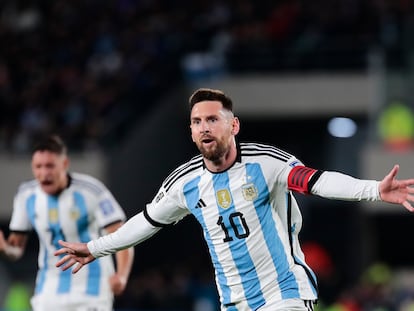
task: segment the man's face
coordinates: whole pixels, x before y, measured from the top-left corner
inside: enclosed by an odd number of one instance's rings
[[[47,193],[52,195],[57,194],[65,188],[67,184],[67,170],[69,161],[66,155],[59,155],[55,153],[48,151],[36,151],[32,157],[32,173],[39,183],[43,191]]]
[[[224,110],[220,101],[202,101],[194,105],[191,111],[191,124],[190,124],[192,140],[194,141],[202,155],[207,159],[214,162],[220,160],[228,151],[235,133],[233,130],[235,119],[231,111]]]

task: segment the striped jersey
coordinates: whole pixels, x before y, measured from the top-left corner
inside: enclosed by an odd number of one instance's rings
[[[28,232],[32,230],[36,231],[39,243],[38,270],[35,289],[35,295],[46,295],[51,298],[60,297],[71,302],[82,301],[86,297],[101,298],[112,301],[112,292],[109,286],[108,278],[114,273],[113,261],[110,256],[96,260],[82,269],[76,274],[71,274],[71,269],[64,271],[57,269],[55,265],[59,258],[53,255],[59,247],[58,240],[67,240],[77,242],[85,242],[97,238],[103,234],[103,228],[118,221],[124,221],[126,217],[123,211],[109,190],[98,180],[90,176],[73,172],[69,176],[69,186],[57,195],[51,195],[44,193],[36,180],[29,181],[21,184],[15,197],[12,216],[9,227],[12,232]]]
[[[201,225],[215,270],[216,282],[222,305],[226,310],[236,310],[235,305],[240,302],[247,303],[251,310],[256,310],[268,300],[296,298],[307,300],[313,300],[317,298],[316,277],[304,260],[304,255],[300,247],[298,236],[302,223],[302,217],[296,201],[288,187],[288,177],[293,168],[304,165],[292,155],[273,146],[254,143],[239,143],[238,148],[238,156],[236,161],[228,170],[218,173],[211,172],[206,169],[201,155],[195,157],[179,167],[166,178],[156,196],[143,213],[153,225],[173,224],[191,212]]]

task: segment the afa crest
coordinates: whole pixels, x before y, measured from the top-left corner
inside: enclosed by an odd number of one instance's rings
[[[50,208],[48,211],[48,216],[49,222],[55,224],[53,223],[58,223],[59,213],[58,214],[58,209],[56,208]]]
[[[218,190],[216,193],[216,199],[219,206],[225,209],[229,208],[232,203],[232,199],[230,193],[227,189],[221,189],[223,190]]]
[[[242,192],[244,199],[248,201],[252,201],[256,199],[258,196],[258,191],[256,186],[252,183],[249,183],[242,186]]]

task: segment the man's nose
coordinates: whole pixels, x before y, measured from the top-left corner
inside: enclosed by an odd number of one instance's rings
[[[206,133],[206,132],[210,132],[210,130],[208,122],[202,122],[201,128],[201,132]]]

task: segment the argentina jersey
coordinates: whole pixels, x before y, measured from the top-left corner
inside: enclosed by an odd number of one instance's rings
[[[28,232],[34,229],[37,233],[39,241],[38,272],[36,279],[35,295],[46,295],[51,298],[62,297],[58,299],[82,300],[83,297],[112,297],[108,279],[114,272],[114,268],[111,256],[96,260],[76,274],[71,274],[71,269],[64,271],[57,269],[55,265],[59,258],[53,254],[60,247],[57,240],[68,240],[76,242],[86,242],[102,235],[102,228],[116,222],[125,220],[125,214],[108,189],[98,180],[90,176],[71,172],[69,186],[57,195],[49,195],[42,191],[36,180],[31,181],[21,184],[15,197],[12,217],[10,224],[10,231]]]
[[[267,301],[294,298],[309,300],[316,299],[317,293],[315,275],[305,263],[303,254],[298,243],[298,236],[302,223],[302,218],[298,206],[287,185],[288,175],[293,166],[303,165],[293,156],[272,146],[253,143],[241,143],[238,147],[238,157],[236,163],[226,171],[218,173],[209,172],[204,166],[201,156],[196,157],[173,172],[164,182],[156,198],[146,209],[147,217],[158,223],[167,224],[175,222],[191,211],[202,227],[204,235],[216,273],[216,281],[222,305],[227,310],[237,310],[237,304],[242,303],[252,310],[256,310]]]

